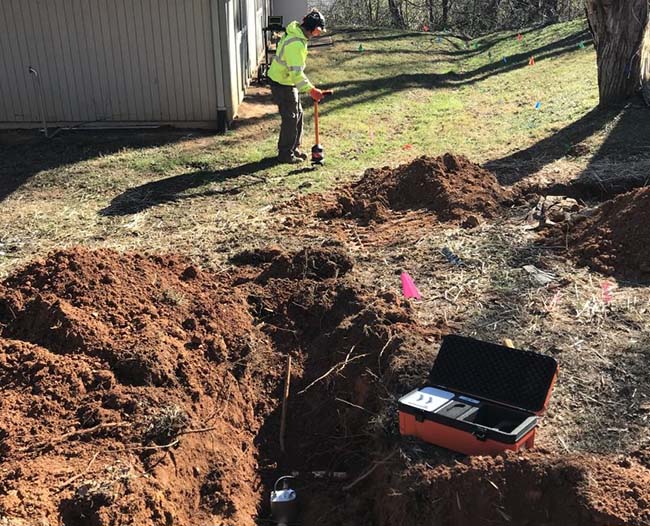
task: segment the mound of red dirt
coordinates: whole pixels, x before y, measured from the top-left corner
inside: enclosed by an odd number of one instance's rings
[[[630,458],[597,458],[584,455],[557,456],[535,451],[521,454],[510,453],[499,457],[475,457],[450,465],[441,465],[432,469],[422,464],[418,464],[397,475],[385,470],[383,484],[394,489],[387,498],[376,501],[381,525],[401,524],[407,526],[434,523],[443,526],[459,526],[485,524],[562,526],[566,525],[583,526],[623,524],[627,526],[645,526],[650,524],[650,471]]]
[[[579,262],[605,274],[624,278],[650,280],[650,207],[650,187],[645,187],[621,195],[600,205],[593,215],[581,219],[569,226],[568,234],[564,232],[550,236],[553,241],[563,246],[567,244],[570,252]]]
[[[382,222],[388,219],[391,211],[416,210],[425,209],[434,213],[440,222],[458,222],[467,227],[478,226],[480,217],[491,218],[496,215],[506,195],[493,174],[463,157],[448,153],[440,157],[434,158],[423,156],[396,168],[368,169],[360,181],[339,191],[336,204],[321,210],[318,215],[323,218],[352,217],[367,225],[371,221]]]
[[[14,274],[0,288],[0,383],[3,387],[0,480],[0,515],[26,519],[32,523],[104,526],[122,524],[193,524],[197,518],[224,517],[224,524],[250,524],[259,503],[254,488],[258,483],[254,448],[250,447],[257,429],[271,409],[268,398],[256,396],[262,386],[281,374],[272,354],[261,369],[253,350],[269,341],[254,325],[245,294],[201,271],[182,258],[122,255],[109,251],[75,250],[57,253]],[[219,483],[223,472],[228,472],[229,483]],[[210,434],[194,431],[210,427]]]
[[[199,270],[181,257],[136,255],[78,249],[58,252],[15,273],[0,286],[0,383],[3,387],[0,430],[0,516],[48,524],[111,526],[126,524],[253,524],[264,495],[262,484],[277,476],[278,462],[287,468],[327,468],[332,459],[343,466],[354,458],[348,445],[333,456],[331,444],[341,444],[339,416],[346,422],[345,434],[364,429],[369,419],[351,405],[334,412],[322,401],[339,395],[352,404],[368,402],[370,407],[378,407],[375,367],[384,367],[401,343],[400,326],[413,323],[395,297],[375,298],[343,278],[353,264],[344,253],[327,249],[290,254],[278,251],[262,259],[261,267],[248,267],[229,276]],[[279,403],[287,353],[294,357],[292,385],[296,392],[305,389],[292,406],[287,435],[288,455],[278,451]]]

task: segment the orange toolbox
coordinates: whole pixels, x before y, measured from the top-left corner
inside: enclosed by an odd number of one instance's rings
[[[534,352],[521,350],[456,335],[446,335],[443,340],[426,385],[407,394],[398,400],[400,435],[417,437],[426,442],[468,455],[493,455],[508,450],[528,449],[533,447],[539,416],[546,408],[559,370],[555,358]]]

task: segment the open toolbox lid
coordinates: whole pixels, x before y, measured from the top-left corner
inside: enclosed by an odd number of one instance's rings
[[[429,375],[429,384],[435,386],[539,414],[545,409],[557,374],[558,364],[554,358],[530,351],[526,351],[456,335],[448,335],[443,338],[441,347]]]

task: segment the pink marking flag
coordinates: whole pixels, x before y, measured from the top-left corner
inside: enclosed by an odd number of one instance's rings
[[[547,312],[550,313],[554,311],[555,311],[562,296],[562,292],[559,290],[554,293],[554,294],[547,307]]]
[[[612,296],[611,291],[613,287],[612,283],[606,281],[601,284],[602,292],[602,299],[603,303],[607,304],[611,303],[612,299],[613,299]]]
[[[421,294],[408,273],[402,271],[401,276],[401,281],[402,285],[403,293],[406,298],[410,298],[421,299]]]

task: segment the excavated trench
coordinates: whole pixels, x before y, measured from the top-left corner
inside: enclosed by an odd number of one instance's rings
[[[58,252],[15,273],[0,286],[0,384],[2,388],[0,436],[0,515],[13,524],[62,524],[66,526],[269,524],[268,491],[277,477],[296,471],[295,487],[301,503],[300,524],[437,524],[454,526],[479,524],[650,525],[648,457],[615,458],[558,455],[542,452],[465,459],[398,436],[395,410],[396,398],[423,380],[434,356],[435,342],[447,329],[423,330],[414,319],[409,306],[392,293],[374,294],[353,280],[353,261],[340,250],[325,247],[288,254],[277,248],[240,254],[230,275],[199,269],[178,256],[149,256],[80,249]],[[289,355],[293,359],[284,453],[280,447],[280,419],[283,384]]]

